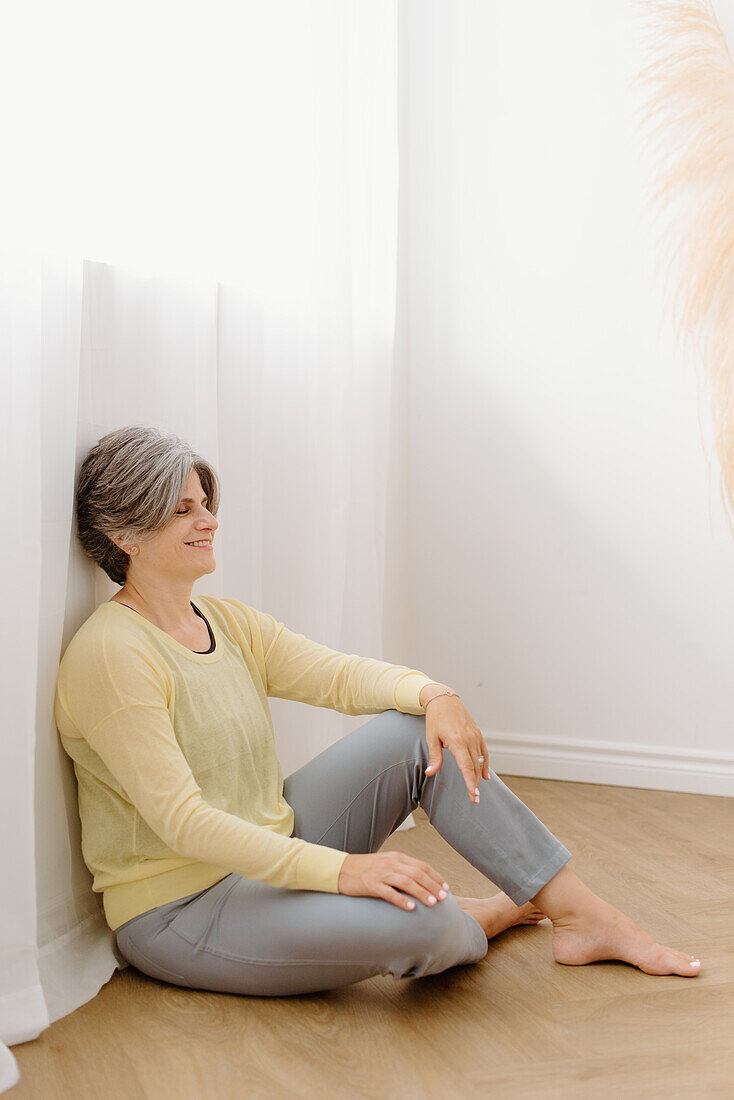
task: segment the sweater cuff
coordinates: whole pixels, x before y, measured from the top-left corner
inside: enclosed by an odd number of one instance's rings
[[[338,893],[338,878],[343,864],[349,853],[309,842],[299,857],[296,874],[297,889],[318,891],[332,893]]]
[[[411,672],[400,679],[396,685],[394,694],[396,707],[401,712],[422,715],[426,714],[425,707],[420,706],[419,695],[425,685],[437,682],[419,672]]]

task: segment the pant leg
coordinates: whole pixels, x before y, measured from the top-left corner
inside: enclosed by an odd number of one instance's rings
[[[333,988],[379,974],[416,978],[484,957],[487,940],[478,922],[460,909],[452,895],[430,908],[419,903],[409,912],[378,898],[359,898],[313,891],[291,891],[231,874],[207,890],[142,914],[116,930],[122,955],[150,976],[188,987],[258,995],[284,995]],[[495,775],[483,787],[480,805],[471,804],[457,765],[448,752],[438,774],[426,780],[425,718],[388,710],[348,735],[285,780],[283,793],[294,811],[294,836],[352,852],[376,851],[413,808],[421,803],[439,832],[462,854],[516,900],[528,900],[570,858],[570,854]]]
[[[392,710],[382,713],[335,743],[284,781],[284,796],[294,811],[294,836],[350,852],[376,852],[408,814],[420,804],[438,832],[451,846],[520,905],[532,898],[571,858],[571,853],[490,768],[490,780],[480,782],[480,803],[471,803],[462,774],[453,755],[444,749],[441,769],[431,777],[424,776],[430,757],[425,735],[425,718]]]
[[[382,973],[398,979],[437,973],[461,963],[475,963],[487,953],[487,939],[478,922],[461,910],[451,894],[432,909],[417,902],[415,911],[404,910],[381,899],[278,888],[232,874],[203,892],[160,906],[132,919],[115,931],[121,954],[138,969],[155,978],[185,987],[256,996],[280,996],[313,992],[345,986]]]

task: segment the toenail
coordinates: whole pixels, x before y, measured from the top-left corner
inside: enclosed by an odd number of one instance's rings
[[[438,895],[441,900],[445,899],[447,895],[446,891],[442,889],[442,890],[439,891]]]
[[[432,905],[436,903],[436,898],[432,895],[428,897],[428,903]]]

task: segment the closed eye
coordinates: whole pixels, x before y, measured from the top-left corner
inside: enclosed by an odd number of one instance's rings
[[[187,514],[188,510],[189,509],[185,509],[181,511],[177,511],[176,515],[183,515]],[[200,503],[205,504],[206,503],[208,498],[204,497]]]

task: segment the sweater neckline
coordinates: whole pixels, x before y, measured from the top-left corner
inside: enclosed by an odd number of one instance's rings
[[[124,616],[134,615],[139,623],[146,629],[161,639],[176,651],[199,663],[212,663],[217,661],[221,658],[223,651],[220,633],[211,620],[205,616],[199,608],[191,600],[193,609],[205,620],[214,639],[214,650],[210,652],[201,652],[193,651],[131,607],[118,601],[108,600],[104,606],[120,608]]]

